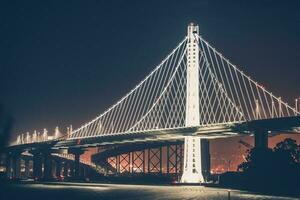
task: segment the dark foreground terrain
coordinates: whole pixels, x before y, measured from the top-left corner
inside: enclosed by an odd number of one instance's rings
[[[153,200],[162,199],[160,200],[174,199],[183,200],[181,199],[214,200],[224,200],[228,199],[228,191],[225,189],[212,188],[200,186],[167,186],[131,185],[109,184],[78,183],[77,183],[27,183],[0,183],[0,200],[16,200],[20,199],[33,200],[49,200],[58,199],[65,200],[63,199],[82,200],[104,200],[121,199],[125,200],[134,199]],[[253,199],[257,200],[262,199],[267,199],[274,200],[279,199],[286,200],[298,198],[279,197],[256,194],[248,192],[236,190],[230,192],[231,196],[231,200],[249,199]]]

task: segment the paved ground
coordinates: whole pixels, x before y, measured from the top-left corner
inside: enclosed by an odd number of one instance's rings
[[[62,200],[66,199],[79,200],[116,200],[120,199],[125,200],[136,200],[140,199],[145,200],[181,200],[185,199],[210,200],[224,200],[228,199],[228,191],[224,189],[201,187],[203,186],[156,186],[134,185],[104,184],[80,183],[56,183],[32,184],[28,183],[24,184],[2,184],[0,186],[0,200],[33,200],[37,199],[42,200],[53,200],[58,199]],[[258,200],[267,199],[274,200],[278,199],[286,200],[295,199],[297,198],[277,197],[273,196],[259,195],[247,192],[244,192],[236,190],[231,190],[231,200],[249,199]]]

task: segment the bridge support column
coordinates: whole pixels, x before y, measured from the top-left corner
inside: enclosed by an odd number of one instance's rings
[[[186,136],[185,138],[184,145],[184,159],[183,174],[181,178],[181,182],[184,183],[202,183],[207,182],[208,177],[210,173],[210,164],[209,147],[209,143],[207,139],[202,139],[199,137],[190,136]]]
[[[33,154],[33,178],[36,179],[41,179],[42,177],[42,154],[39,152],[35,152],[31,154]]]
[[[202,169],[202,173],[204,177],[204,181],[207,182],[210,178],[210,171],[211,167],[210,158],[210,149],[209,140],[207,139],[201,139],[201,159]]]
[[[20,179],[21,177],[21,160],[20,155],[19,153],[15,153],[14,155],[13,153],[12,160],[12,165],[13,171],[12,178],[15,179]]]
[[[51,177],[54,178],[56,177],[57,169],[57,163],[53,158],[52,156],[51,163]]]
[[[74,174],[75,178],[80,178],[80,154],[81,156],[84,152],[84,150],[80,149],[69,149],[69,153],[73,154],[75,156],[74,169]]]
[[[68,168],[69,172],[69,176],[71,177],[75,177],[75,170],[74,163],[70,163],[69,166],[69,170]]]
[[[171,173],[170,172],[170,161],[172,165],[171,156],[173,155],[170,155],[170,149],[171,145],[167,145],[166,147],[167,151],[167,174]]]
[[[69,175],[69,166],[68,162],[64,162],[63,171],[63,175],[64,177],[68,177]]]
[[[254,140],[255,148],[260,148],[267,149],[268,147],[268,132],[266,131],[256,131],[254,134]]]
[[[30,161],[27,157],[24,161],[25,161],[25,177],[28,178],[30,177]]]
[[[74,162],[75,166],[74,164],[75,172],[75,177],[78,178],[80,177],[80,155],[82,154],[78,153],[75,153],[75,164]]]
[[[62,165],[61,161],[57,160],[59,161],[56,161],[56,172],[55,176],[58,178],[61,177]]]
[[[143,161],[142,160],[143,164],[143,172],[145,175],[146,171],[146,159],[145,154],[146,156],[146,150],[143,150],[143,159],[142,157]]]
[[[8,152],[6,155],[6,175],[7,179],[12,179],[12,156],[11,152]]]
[[[44,158],[44,178],[45,180],[49,180],[49,179],[53,178],[52,175],[52,161],[51,154],[50,152],[46,152],[43,154]]]
[[[116,173],[119,174],[120,174],[120,155],[117,155],[116,158]]]
[[[89,169],[87,166],[83,166],[83,173],[82,171],[83,175],[84,178],[89,178],[90,174]]]

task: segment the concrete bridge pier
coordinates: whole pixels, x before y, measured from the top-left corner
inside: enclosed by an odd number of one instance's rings
[[[69,154],[73,154],[75,156],[74,167],[74,176],[76,179],[80,178],[80,157],[84,152],[84,150],[83,149],[75,148],[73,149],[69,149]]]
[[[11,152],[8,152],[6,155],[6,175],[7,179],[12,179],[12,156]]]
[[[69,166],[68,162],[64,162],[63,165],[63,175],[64,177],[68,177],[69,175]]]
[[[81,154],[76,152],[74,155],[75,155],[74,171],[74,174],[76,178],[79,178],[80,176],[80,156]]]
[[[49,178],[55,178],[56,177],[57,169],[57,161],[53,159],[53,157],[51,157],[52,159],[51,160],[51,177]]]
[[[83,169],[83,177],[89,177],[90,175],[90,169],[88,167],[84,166]]]
[[[210,178],[211,174],[210,171],[211,167],[210,158],[210,144],[208,139],[201,139],[201,162],[202,172],[204,179],[205,182],[208,182]]]
[[[61,175],[62,167],[62,162],[59,160],[57,160],[56,163],[56,168],[55,175],[58,179]]]
[[[267,149],[268,147],[268,132],[266,131],[258,130],[254,132],[254,142],[255,148],[260,148]]]
[[[84,178],[86,174],[85,173],[85,167],[84,166],[80,166],[79,169],[79,176]]]
[[[24,174],[26,178],[30,178],[30,160],[26,158],[24,161],[25,163],[25,174]]]
[[[194,136],[188,136],[185,138],[184,149],[184,159],[183,174],[181,178],[181,182],[184,183],[203,183],[208,182],[210,175],[210,161],[209,144],[209,140],[207,139]]]
[[[53,178],[52,175],[52,159],[51,152],[48,151],[43,153],[44,161],[44,174],[43,178],[46,180],[52,179]]]
[[[20,179],[21,177],[21,161],[20,154],[18,153],[13,153],[12,158],[12,170],[13,168],[12,173],[13,171],[12,175],[12,179]]]
[[[75,177],[75,169],[73,168],[75,168],[73,163],[70,163],[68,168],[69,172],[68,172],[70,177]]]
[[[33,155],[33,178],[36,179],[41,179],[42,177],[43,172],[42,167],[43,162],[42,161],[42,153],[37,151],[35,152],[31,152]]]

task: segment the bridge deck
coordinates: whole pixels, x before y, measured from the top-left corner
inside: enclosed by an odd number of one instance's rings
[[[95,137],[76,139],[65,139],[25,144],[9,146],[7,149],[21,149],[31,150],[36,148],[47,147],[55,149],[78,148],[82,148],[111,145],[136,143],[141,142],[145,143],[148,142],[167,141],[178,140],[183,140],[185,136],[193,135],[208,138],[214,138],[231,137],[239,135],[252,134],[257,131],[264,132],[270,131],[274,133],[281,133],[285,132],[296,133],[300,133],[300,116],[291,117],[279,118],[256,120],[245,122],[203,127],[177,128],[173,129],[157,130],[124,133],[122,134],[106,135]]]

